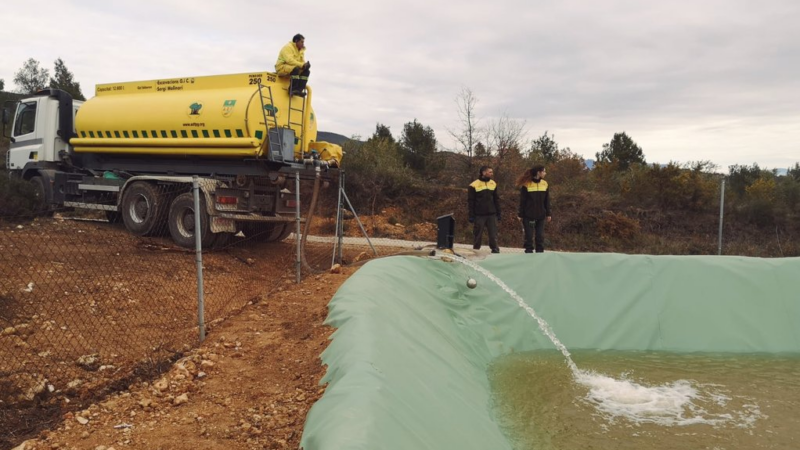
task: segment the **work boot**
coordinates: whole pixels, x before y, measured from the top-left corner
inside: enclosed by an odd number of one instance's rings
[[[305,97],[306,95],[306,93],[304,91],[300,90],[293,90],[290,95],[295,96],[301,97]]]
[[[491,251],[491,253],[500,253],[500,249],[498,248],[493,248]]]
[[[533,250],[529,249],[525,249],[524,253],[533,253]]]

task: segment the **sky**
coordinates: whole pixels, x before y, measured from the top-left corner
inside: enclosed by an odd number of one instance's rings
[[[443,151],[457,148],[449,132],[461,130],[456,101],[463,88],[470,89],[477,100],[475,114],[483,128],[505,116],[525,126],[527,141],[548,132],[562,146],[590,160],[616,133],[624,131],[641,147],[648,163],[711,161],[723,171],[735,164],[784,169],[800,161],[800,3],[796,0],[676,0],[659,2],[642,0],[505,0],[303,1],[195,0],[191,1],[39,0],[35,2],[7,2],[0,10],[0,77],[12,91],[14,75],[30,57],[52,72],[54,60],[61,57],[88,98],[94,95],[94,84],[216,74],[273,71],[277,52],[297,32],[305,36],[319,130],[369,138],[378,123],[386,124],[399,139],[404,124],[414,120],[432,128]]]

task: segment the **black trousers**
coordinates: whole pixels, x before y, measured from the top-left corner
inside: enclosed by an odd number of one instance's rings
[[[544,225],[546,221],[546,218],[538,219],[531,219],[523,218],[524,236],[524,243],[523,245],[526,251],[530,253],[534,247],[534,231],[535,233],[535,251],[538,253],[544,252]]]
[[[310,69],[303,70],[300,68],[295,68],[290,74],[291,78],[290,91],[293,92],[300,92],[304,90],[306,86],[310,73]]]
[[[488,232],[489,245],[491,249],[498,249],[497,239],[498,225],[496,215],[480,215],[475,217],[474,222],[473,235],[474,233],[474,240],[473,247],[480,250],[483,232],[485,228]]]

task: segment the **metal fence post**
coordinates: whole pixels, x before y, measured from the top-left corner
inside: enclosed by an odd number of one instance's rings
[[[296,264],[296,283],[301,283],[301,218],[300,195],[300,175],[298,170],[295,178],[296,200]]]
[[[725,183],[725,178],[723,178],[721,183],[720,202],[720,215],[719,222],[718,245],[718,255],[722,254],[723,225],[724,211],[724,205]]]
[[[200,342],[204,342],[205,336],[204,313],[203,267],[202,260],[201,211],[198,176],[194,175],[192,181],[194,204],[194,227],[196,255],[197,277],[198,313],[199,336]]]
[[[340,169],[340,190],[339,195],[338,224],[337,232],[338,242],[338,263],[342,265],[343,257],[343,247],[344,239],[343,232],[344,225],[343,221],[344,215],[344,209],[342,201],[342,197],[344,192],[345,186],[345,171],[342,169]]]
[[[340,230],[342,226],[342,191],[343,187],[342,183],[343,179],[343,172],[340,168],[339,175],[338,194],[338,198],[335,227],[336,227],[334,245],[334,250],[332,255],[331,268],[337,262],[341,264],[342,249],[341,248],[343,239]],[[337,254],[338,256],[338,262],[337,259]]]

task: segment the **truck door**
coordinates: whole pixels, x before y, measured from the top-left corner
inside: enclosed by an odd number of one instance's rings
[[[44,126],[41,126],[43,113],[39,107],[39,99],[32,99],[19,102],[14,120],[11,134],[14,139],[10,144],[8,155],[8,168],[12,170],[20,170],[29,162],[38,161],[42,154],[43,146],[43,138]]]

